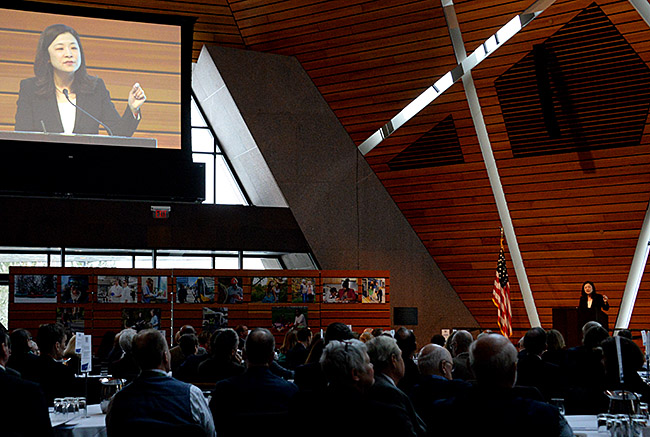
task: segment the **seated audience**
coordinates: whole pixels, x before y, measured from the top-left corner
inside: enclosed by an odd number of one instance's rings
[[[6,367],[13,369],[18,372],[25,379],[32,381],[36,381],[38,376],[37,372],[39,360],[37,355],[32,352],[31,345],[33,342],[30,332],[24,329],[16,329],[10,334],[10,338],[12,347],[12,352],[7,363]]]
[[[250,435],[274,435],[274,429],[286,435],[286,430],[280,428],[287,416],[290,398],[299,390],[294,384],[285,380],[271,372],[270,367],[274,360],[275,348],[275,340],[273,335],[269,330],[262,328],[256,328],[247,336],[244,352],[247,368],[243,374],[217,382],[213,391],[210,404],[219,437]]]
[[[601,344],[603,354],[605,370],[605,388],[609,390],[618,390],[623,389],[642,395],[641,401],[647,403],[650,399],[650,386],[644,382],[638,372],[642,369],[645,359],[644,355],[639,347],[633,340],[623,337],[618,336],[616,337],[607,337]],[[620,342],[620,349],[623,374],[623,380],[621,383],[621,377],[616,342]]]
[[[426,435],[426,426],[415,410],[408,396],[396,386],[404,375],[404,362],[401,351],[393,338],[386,336],[381,336],[371,340],[366,344],[368,354],[374,370],[374,383],[368,392],[369,397],[378,401],[394,405],[404,410],[409,422],[403,425],[408,426],[415,435],[422,436]]]
[[[286,352],[286,368],[293,370],[298,366],[306,363],[305,362],[308,354],[308,349],[312,336],[311,329],[304,327],[297,330],[296,335],[296,342],[294,346]]]
[[[519,386],[527,386],[537,388],[543,396],[544,400],[548,402],[555,397],[564,398],[563,388],[564,382],[559,366],[543,361],[541,356],[546,349],[546,340],[547,336],[545,330],[539,326],[528,330],[524,337],[523,344],[527,354],[519,358],[517,366],[517,377],[516,384]]]
[[[298,341],[297,338],[297,329],[291,327],[285,334],[284,338],[283,343],[278,350],[277,363],[284,368],[288,368],[288,360],[287,355],[290,350],[294,348]]]
[[[434,334],[431,338],[430,343],[439,345],[444,347],[446,343],[446,340],[444,336],[440,334]]]
[[[68,341],[67,345],[64,351],[63,356],[64,364],[71,369],[76,373],[80,373],[81,360],[81,356],[76,353],[76,335],[72,335]]]
[[[435,429],[430,429],[430,435],[476,436],[480,435],[519,436],[551,437],[555,436],[568,437],[574,436],[572,430],[556,407],[542,402],[516,396],[513,390],[517,368],[517,350],[508,339],[498,334],[490,334],[479,337],[470,347],[470,364],[476,379],[476,384],[465,392],[450,399],[436,402],[435,411],[437,418],[437,425]]]
[[[173,372],[173,376],[178,379],[185,382],[195,382],[199,381],[198,372],[198,367],[204,360],[208,358],[208,354],[199,354],[199,344],[198,337],[193,334],[186,334],[181,337],[179,343],[184,356],[186,357],[182,364]]]
[[[123,352],[122,356],[116,361],[110,364],[108,368],[110,374],[116,378],[124,379],[129,382],[135,379],[140,374],[140,369],[132,353],[132,344],[133,340],[138,333],[132,328],[123,329],[119,334],[119,347]]]
[[[452,375],[453,379],[459,379],[467,381],[472,381],[474,377],[469,364],[469,347],[474,340],[471,334],[465,330],[457,330],[450,342],[450,351],[453,358],[453,366]]]
[[[410,395],[414,406],[419,415],[425,422],[428,428],[435,427],[431,409],[435,401],[442,399],[447,399],[459,395],[471,387],[470,383],[458,379],[454,380],[452,376],[453,360],[449,351],[445,348],[435,344],[428,344],[421,349],[417,357],[417,363],[420,373],[419,383],[415,385]]]
[[[75,371],[62,363],[63,354],[66,344],[66,336],[63,325],[59,323],[52,324],[44,324],[39,327],[37,340],[42,354],[38,358],[36,379],[34,382],[39,383],[45,395],[47,403],[51,406],[55,397],[60,397],[69,396],[75,394]]]
[[[233,329],[229,328],[224,328],[214,332],[211,338],[209,349],[209,358],[199,364],[198,369],[198,380],[202,382],[216,382],[242,374],[247,369],[240,363],[241,361],[238,349],[239,337]]]
[[[136,361],[142,371],[138,377],[115,395],[111,401],[106,419],[108,437],[121,437],[151,435],[215,436],[214,423],[206,400],[201,390],[197,387],[177,380],[167,375],[171,367],[171,356],[165,339],[161,333],[154,329],[146,329],[138,333],[133,340],[132,351]]]
[[[180,329],[174,336],[174,346],[170,349],[171,357],[171,368],[172,372],[176,370],[184,361],[186,357],[185,357],[179,344],[181,336],[188,334],[192,334],[196,335],[196,330],[190,325],[183,325]]]
[[[395,337],[398,347],[402,350],[402,355],[405,365],[405,372],[404,376],[399,382],[398,386],[404,393],[410,393],[413,387],[419,381],[419,371],[413,359],[414,356],[417,349],[416,337],[413,331],[404,327],[400,327],[395,333]]]
[[[561,368],[566,366],[567,354],[566,346],[564,338],[558,330],[554,329],[547,330],[547,349],[542,355],[542,360],[558,366]]]
[[[3,418],[0,428],[0,435],[8,437],[48,437],[54,435],[51,425],[46,400],[41,388],[36,384],[14,375],[9,374],[6,367],[11,354],[11,339],[4,329],[0,329],[0,394],[0,410]]]
[[[405,411],[398,406],[376,400],[367,395],[374,382],[374,371],[364,343],[354,339],[341,341],[333,340],[328,342],[321,358],[321,364],[328,383],[327,388],[321,392],[299,392],[292,401],[291,414],[291,422],[297,430],[307,430],[313,428],[314,412],[323,413],[325,418],[317,424],[319,435],[343,437],[374,436],[415,436],[414,430],[409,425],[409,419]]]

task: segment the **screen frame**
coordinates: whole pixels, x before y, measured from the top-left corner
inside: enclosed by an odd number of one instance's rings
[[[182,158],[191,161],[192,157],[191,132],[191,98],[192,60],[194,25],[198,17],[169,14],[158,14],[146,12],[114,9],[107,9],[92,7],[22,1],[0,6],[0,9],[13,10],[40,13],[46,13],[67,16],[76,16],[109,20],[167,25],[178,26],[180,30],[181,40],[180,72],[181,70],[180,91],[181,104],[180,113],[180,134]],[[66,143],[59,144],[64,151],[66,147]],[[120,148],[127,154],[129,148]]]

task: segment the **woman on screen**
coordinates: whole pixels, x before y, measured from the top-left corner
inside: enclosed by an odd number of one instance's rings
[[[67,25],[56,24],[48,27],[42,32],[38,43],[34,66],[35,77],[21,81],[16,116],[15,131],[24,131],[54,133],[99,134],[99,124],[104,125],[110,135],[123,136],[133,136],[141,118],[140,108],[147,98],[138,83],[134,84],[128,95],[128,106],[121,117],[112,102],[110,95],[102,79],[89,75],[86,69],[85,57],[79,36],[76,31]]]

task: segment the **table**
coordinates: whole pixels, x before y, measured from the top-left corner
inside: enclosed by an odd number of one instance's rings
[[[50,418],[54,432],[55,437],[107,437],[105,419],[106,415],[102,413],[99,404],[93,404],[88,406],[88,417],[83,417],[79,416],[72,418],[64,418],[63,415],[56,415],[50,412]]]
[[[610,436],[609,432],[598,432],[598,421],[596,415],[566,415],[565,418],[573,430],[575,436],[582,437]]]

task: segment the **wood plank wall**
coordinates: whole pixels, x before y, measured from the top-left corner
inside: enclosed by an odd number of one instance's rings
[[[501,74],[591,4],[593,0],[559,0],[473,72],[492,145],[525,264],[543,326],[550,328],[552,307],[577,305],[581,285],[584,280],[594,280],[599,291],[611,297],[610,324],[615,320],[638,235],[650,195],[650,155],[647,123],[639,146],[519,158],[513,156],[494,84]],[[95,1],[53,3],[98,5],[102,7],[199,15],[195,36],[195,55],[203,43],[221,44],[297,57],[356,143],[362,142],[434,81],[456,65],[440,3],[423,0],[222,0],[209,5],[188,1],[153,2],[143,7],[133,0]],[[483,328],[496,329],[496,312],[490,297],[499,246],[499,219],[462,87],[457,84],[366,157],[453,286]],[[390,171],[387,161],[452,114],[465,161],[461,164],[412,170]],[[532,2],[527,0],[458,1],[454,1],[466,48],[469,52]],[[595,0],[646,65],[649,59],[650,31],[628,1]],[[530,327],[512,265],[508,255],[513,301],[515,338]],[[632,329],[646,329],[650,308],[650,286],[646,279],[641,286],[631,324]],[[423,297],[421,311],[434,304]]]
[[[25,328],[29,330],[35,337],[40,324],[57,322],[57,308],[84,308],[84,333],[93,335],[93,345],[97,349],[105,332],[109,331],[118,332],[123,329],[122,310],[126,308],[135,310],[152,308],[161,310],[160,329],[165,331],[169,340],[183,325],[192,325],[199,333],[203,324],[203,308],[228,308],[228,328],[246,324],[250,329],[257,327],[268,328],[275,334],[278,346],[282,344],[286,330],[272,329],[272,307],[307,307],[307,322],[312,332],[317,333],[333,322],[341,322],[351,326],[355,332],[360,333],[367,328],[391,329],[390,294],[390,280],[388,271],[274,270],[200,270],[178,269],[130,269],[11,267],[10,272],[9,329]],[[177,279],[181,277],[213,278],[216,284],[220,278],[228,280],[233,277],[240,278],[244,296],[243,302],[238,304],[214,303],[179,303],[177,297]],[[25,275],[52,275],[56,277],[57,286],[56,303],[24,302],[24,298],[19,302],[15,302],[16,278]],[[137,303],[103,303],[98,300],[98,280],[99,276],[129,277],[137,279]],[[251,301],[252,278],[285,278],[288,285],[288,300],[283,303],[263,303]],[[333,278],[349,278],[358,282],[359,303],[328,303],[323,301],[323,285],[330,283]],[[80,304],[62,303],[63,275],[88,276],[89,303]],[[168,303],[143,303],[142,298],[142,280],[146,277],[166,277],[168,296]],[[384,303],[361,303],[362,278],[381,278],[385,280]],[[292,282],[303,278],[314,278],[315,301],[303,303],[300,296],[292,292]]]

